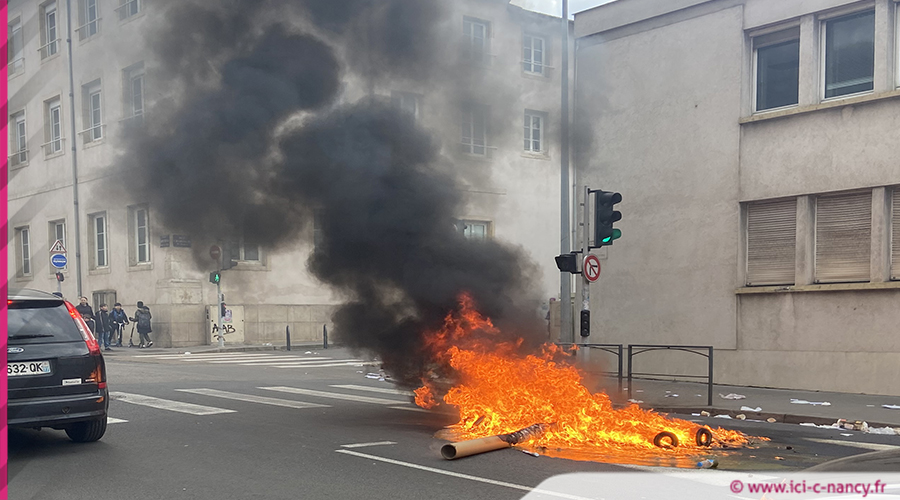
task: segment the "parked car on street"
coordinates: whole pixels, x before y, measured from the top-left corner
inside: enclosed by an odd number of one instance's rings
[[[8,426],[20,428],[50,428],[65,431],[71,440],[78,442],[98,441],[106,431],[109,398],[104,360],[98,343],[73,305],[58,296],[41,291],[24,289],[18,290],[10,289],[8,295]]]

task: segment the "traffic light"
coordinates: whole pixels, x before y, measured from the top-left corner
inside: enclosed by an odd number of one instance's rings
[[[594,247],[601,247],[613,244],[613,241],[621,237],[621,231],[613,227],[614,222],[621,220],[622,216],[621,212],[615,210],[614,205],[622,201],[622,197],[620,193],[598,190],[593,192],[595,201],[594,224]]]
[[[56,278],[58,282],[63,282],[65,279],[65,277],[63,273],[61,272],[56,272]]]
[[[580,317],[580,337],[590,337],[590,310],[582,310]]]
[[[233,257],[233,251],[237,249],[237,246],[229,242],[225,242],[222,246],[222,257],[221,270],[225,270],[233,268],[236,264],[236,263]]]
[[[577,267],[576,253],[569,253],[556,256],[555,259],[558,269],[562,272],[567,272],[573,274],[580,274]]]
[[[215,271],[210,273],[209,279],[210,283],[217,284],[219,283],[221,279],[221,275],[219,271]]]

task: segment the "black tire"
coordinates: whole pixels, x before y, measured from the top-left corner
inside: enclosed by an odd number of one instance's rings
[[[98,441],[105,433],[107,426],[107,418],[105,415],[102,419],[77,423],[65,429],[65,432],[72,441],[82,443]]]
[[[677,436],[669,431],[664,431],[659,433],[654,437],[653,444],[658,447],[663,448],[675,448],[679,446],[679,442]],[[669,440],[668,444],[665,440]]]

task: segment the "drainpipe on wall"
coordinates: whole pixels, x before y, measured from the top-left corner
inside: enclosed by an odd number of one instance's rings
[[[568,54],[569,37],[568,20],[568,0],[562,0],[562,20],[563,36],[561,64],[561,136],[560,145],[561,149],[560,158],[561,190],[560,253],[565,254],[571,252],[569,210],[570,210],[569,149],[569,137]],[[571,296],[571,275],[567,272],[561,272],[560,277],[561,322],[560,337],[561,342],[574,343],[573,314]]]
[[[70,106],[71,138],[73,194],[74,216],[75,266],[76,288],[77,296],[82,297],[82,289],[80,229],[80,219],[77,166],[77,152],[76,148],[77,138],[75,115],[74,77],[73,62],[73,54],[71,12],[71,0],[66,0],[67,22],[66,32],[68,49],[69,88]]]

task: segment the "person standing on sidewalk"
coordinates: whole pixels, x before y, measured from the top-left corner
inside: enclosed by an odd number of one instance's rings
[[[87,319],[84,315],[89,313],[93,317],[94,313],[91,306],[90,306],[86,297],[80,297],[80,302],[75,308],[83,318]]]
[[[103,303],[100,306],[97,316],[97,329],[101,339],[105,351],[111,351],[110,344],[110,336],[113,335],[113,331],[107,304]]]
[[[110,320],[113,338],[111,340],[111,344],[115,339],[115,347],[122,347],[122,338],[124,331],[124,326],[128,324],[129,320],[120,303],[114,303],[114,309],[110,313]]]
[[[137,309],[132,319],[136,324],[140,339],[140,348],[144,348],[152,346],[153,344],[149,337],[149,333],[151,333],[151,320],[152,316],[149,307],[146,307],[142,301],[137,301]]]

